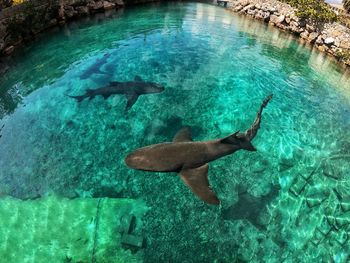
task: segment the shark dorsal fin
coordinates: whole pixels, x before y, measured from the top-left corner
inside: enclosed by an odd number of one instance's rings
[[[191,134],[191,132],[190,127],[186,126],[187,127],[184,127],[180,130],[178,131],[173,140],[173,142],[184,142],[193,141]]]
[[[234,144],[237,140],[238,139],[237,136],[238,135],[240,131],[239,130],[234,133],[220,140],[221,143],[228,144]]]
[[[140,77],[140,76],[136,75],[134,79],[134,80],[140,82],[144,80]]]
[[[216,205],[220,204],[220,202],[216,195],[210,188],[208,178],[208,172],[209,166],[210,165],[206,164],[202,166],[194,169],[185,169],[181,170],[180,174],[181,178],[185,183],[188,187],[189,186],[193,193],[197,195],[199,197],[205,202],[209,204],[213,204]]]

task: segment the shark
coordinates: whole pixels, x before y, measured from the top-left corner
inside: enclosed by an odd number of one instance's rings
[[[257,151],[251,142],[256,135],[261,123],[263,109],[267,106],[273,95],[271,93],[262,103],[254,121],[250,128],[244,132],[237,131],[224,138],[197,142],[192,139],[190,127],[184,127],[176,134],[172,142],[168,142],[156,144],[137,149],[126,156],[125,162],[128,167],[138,170],[157,172],[174,172],[179,173],[181,178],[184,182],[192,191],[196,195],[206,203],[214,205],[219,205],[220,201],[215,193],[211,188],[209,184],[208,177],[209,163],[224,156],[230,155],[239,150],[243,149],[249,151]]]
[[[90,78],[91,75],[96,74],[103,74],[110,75],[109,73],[101,71],[101,67],[106,63],[111,54],[107,53],[103,55],[103,57],[96,60],[96,62],[89,67],[84,71],[80,77],[80,79],[84,80]]]
[[[126,110],[129,110],[136,102],[140,95],[158,93],[162,93],[165,89],[162,85],[152,82],[147,82],[143,80],[140,76],[136,76],[133,81],[120,82],[114,81],[110,82],[107,86],[95,89],[87,89],[85,94],[76,96],[68,95],[70,97],[75,99],[79,102],[87,98],[90,100],[99,95],[106,99],[115,94],[123,94],[126,96],[127,100]]]

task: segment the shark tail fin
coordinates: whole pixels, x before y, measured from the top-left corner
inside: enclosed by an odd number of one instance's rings
[[[243,135],[244,136],[246,140],[250,141],[256,136],[257,132],[260,127],[261,120],[262,114],[263,109],[264,109],[272,98],[273,96],[273,94],[272,94],[265,98],[265,99],[260,107],[260,108],[252,125],[251,126]]]

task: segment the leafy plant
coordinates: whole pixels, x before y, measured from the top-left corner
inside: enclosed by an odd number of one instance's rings
[[[316,24],[317,25],[321,25],[328,22],[333,22],[337,20],[337,15],[333,12],[328,4],[327,4],[322,0],[281,0],[283,1],[298,9],[297,10],[296,14],[300,19],[304,20],[308,20]],[[350,0],[345,0],[349,1],[350,3]]]

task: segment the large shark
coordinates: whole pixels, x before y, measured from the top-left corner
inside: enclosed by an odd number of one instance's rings
[[[224,156],[229,155],[241,149],[252,151],[257,151],[251,142],[256,135],[261,123],[262,112],[272,97],[270,94],[263,102],[251,127],[242,134],[238,131],[224,138],[214,140],[199,142],[194,142],[191,136],[190,129],[186,127],[180,130],[176,135],[172,142],[161,143],[138,149],[130,154],[125,159],[125,163],[131,168],[145,171],[164,172],[177,172],[185,183],[189,186],[192,191],[204,201],[209,204],[218,205],[220,202],[216,195],[210,188],[207,175],[209,166],[208,163]]]
[[[92,99],[96,96],[101,95],[106,99],[110,96],[116,94],[122,94],[126,95],[127,99],[127,103],[126,110],[130,109],[135,103],[140,95],[156,93],[160,93],[164,91],[164,87],[159,84],[152,82],[146,82],[142,80],[140,76],[136,76],[134,81],[120,82],[115,81],[111,82],[107,86],[96,89],[87,89],[85,94],[77,96],[68,95],[69,97],[74,98],[79,102],[80,102],[86,98]]]

